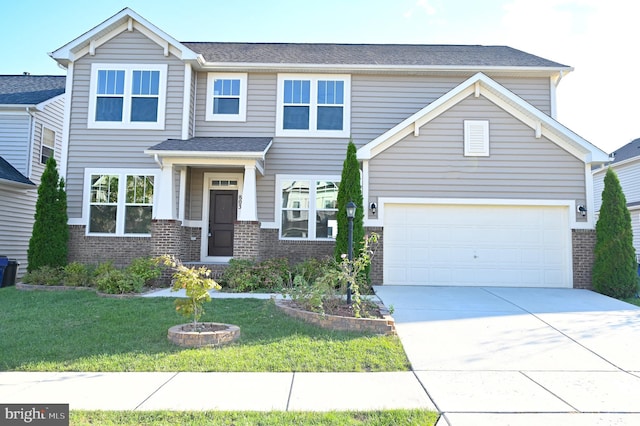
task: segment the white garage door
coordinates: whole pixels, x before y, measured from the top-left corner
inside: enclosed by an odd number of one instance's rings
[[[567,207],[449,205],[384,204],[384,284],[401,285],[519,286],[526,287],[572,287],[571,242]]]

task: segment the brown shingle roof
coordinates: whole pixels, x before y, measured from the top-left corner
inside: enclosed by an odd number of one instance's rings
[[[415,45],[393,44],[321,44],[299,43],[235,43],[213,42],[184,42],[183,44],[192,50],[203,55],[207,62],[221,63],[286,64],[355,65],[423,66],[484,67],[550,67],[554,68],[567,66],[506,46],[458,45]]]

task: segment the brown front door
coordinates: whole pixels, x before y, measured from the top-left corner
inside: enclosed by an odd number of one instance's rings
[[[209,223],[208,256],[220,256],[229,257],[233,256],[234,225],[237,215],[237,191],[219,190],[210,190]]]

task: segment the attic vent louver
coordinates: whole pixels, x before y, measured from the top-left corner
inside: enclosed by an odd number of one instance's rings
[[[464,156],[489,156],[489,122],[486,120],[464,120]]]

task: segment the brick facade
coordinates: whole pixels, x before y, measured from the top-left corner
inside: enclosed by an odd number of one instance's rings
[[[71,262],[75,261],[86,264],[97,264],[108,261],[112,261],[116,267],[123,267],[129,264],[131,259],[139,257],[150,256],[152,249],[151,239],[148,237],[110,237],[86,236],[86,225],[69,225],[68,260]]]
[[[258,260],[262,260],[272,258],[284,257],[288,259],[291,265],[312,257],[321,258],[327,256],[332,257],[334,252],[335,242],[331,241],[303,241],[279,240],[279,229],[260,229],[259,253]]]
[[[376,246],[372,247],[374,251],[371,264],[370,271],[370,279],[372,285],[383,285],[383,263],[384,259],[383,246],[383,227],[367,227],[364,232],[368,235],[374,232],[378,235],[378,242]]]
[[[234,225],[234,242],[233,257],[239,259],[256,259],[260,258],[259,246],[260,232],[260,223],[256,221],[236,221]]]
[[[596,234],[595,230],[589,229],[573,229],[572,234],[573,262],[573,288],[593,289],[592,284],[592,270],[594,262],[594,251],[596,240]]]

